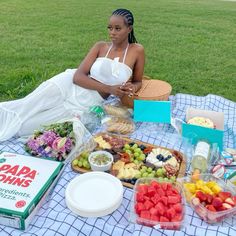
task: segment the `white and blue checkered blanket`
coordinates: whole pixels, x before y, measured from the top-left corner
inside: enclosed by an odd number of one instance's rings
[[[41,235],[49,236],[56,235],[60,236],[69,235],[69,236],[82,235],[86,236],[93,235],[113,235],[136,236],[173,235],[177,236],[182,235],[215,235],[219,236],[232,235],[236,235],[236,217],[227,219],[218,225],[209,225],[200,219],[196,213],[194,213],[190,206],[186,205],[186,209],[184,223],[184,227],[179,231],[165,230],[157,229],[130,223],[129,220],[129,209],[133,192],[132,189],[124,188],[124,195],[122,204],[116,211],[109,215],[97,218],[86,218],[80,217],[71,212],[66,206],[65,199],[65,190],[68,184],[78,173],[73,172],[68,162],[63,173],[52,192],[39,210],[26,231],[21,231],[13,228],[0,225],[0,236],[11,235],[11,236],[22,235],[22,236]],[[187,107],[192,107],[209,110],[220,111],[224,112],[225,117],[224,147],[236,148],[236,103],[214,95],[210,95],[203,97],[182,94],[178,94],[169,98],[172,103],[172,116],[184,119]],[[130,137],[157,145],[175,149],[181,151],[187,151],[184,139],[180,138],[171,126],[167,125],[160,125],[148,123],[137,123],[135,133]],[[13,138],[13,139],[0,143],[0,151],[4,151],[13,152],[21,154],[26,154],[24,150],[24,144]]]

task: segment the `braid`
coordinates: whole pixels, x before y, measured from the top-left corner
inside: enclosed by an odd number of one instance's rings
[[[129,10],[125,9],[119,9],[115,10],[112,14],[113,15],[121,16],[124,17],[125,22],[128,26],[132,26],[132,29],[128,36],[128,42],[131,43],[137,43],[137,41],[134,35],[133,25],[134,23],[134,19],[133,15]]]

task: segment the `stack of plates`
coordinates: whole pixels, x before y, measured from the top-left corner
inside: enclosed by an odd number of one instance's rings
[[[122,201],[123,197],[123,187],[121,181],[115,177],[110,174],[103,172],[97,172],[88,172],[74,178],[68,185],[66,189],[65,196],[66,203],[68,208],[73,212],[81,216],[86,217],[99,217],[107,215],[111,213],[117,209],[120,205]]]

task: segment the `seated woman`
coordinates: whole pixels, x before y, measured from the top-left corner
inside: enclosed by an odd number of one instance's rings
[[[0,103],[0,141],[4,141],[16,135],[22,136],[31,134],[43,124],[48,124],[65,118],[80,117],[93,105],[100,105],[110,94],[120,97],[134,93],[141,87],[145,61],[144,49],[142,45],[138,44],[134,35],[134,31],[133,27],[134,19],[132,14],[129,10],[123,9],[118,9],[114,11],[109,19],[108,30],[111,42],[99,42],[94,45],[77,69],[69,69],[44,82],[30,94],[24,98],[17,100]]]

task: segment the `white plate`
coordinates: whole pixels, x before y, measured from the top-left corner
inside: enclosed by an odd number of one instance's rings
[[[68,185],[65,192],[65,198],[67,206],[71,211],[81,216],[86,217],[98,217],[110,214],[117,209],[120,205],[122,201],[123,197],[123,187],[121,181],[115,177],[110,174],[103,172],[97,172],[93,171],[93,172],[84,173],[74,178]]]

